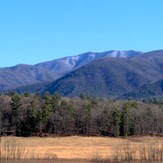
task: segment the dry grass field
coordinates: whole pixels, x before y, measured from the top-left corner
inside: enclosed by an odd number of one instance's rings
[[[131,151],[133,152],[140,148],[142,144],[146,147],[156,143],[163,145],[163,137],[135,137],[121,138],[99,137],[90,137],[72,136],[69,137],[29,137],[25,138],[19,137],[1,137],[1,149],[0,153],[1,157],[5,157],[8,159],[12,158],[19,157],[19,159],[24,158],[37,159],[48,159],[52,162],[57,162],[53,160],[58,160],[58,162],[80,162],[78,161],[85,162],[89,161],[96,162],[100,162],[100,160],[106,160],[110,159],[111,160],[121,154],[130,146]],[[45,160],[39,163],[42,163],[46,162]]]

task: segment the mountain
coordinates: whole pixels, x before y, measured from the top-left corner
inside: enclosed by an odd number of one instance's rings
[[[124,98],[129,98],[140,99],[144,99],[154,97],[163,97],[163,79],[160,79],[162,80],[156,81],[156,82],[144,85],[140,88],[139,89],[132,92],[127,93],[120,97],[121,99]]]
[[[142,54],[142,52],[135,51],[131,50],[127,51],[121,51],[111,50],[113,51],[108,51],[99,53],[95,52],[89,52],[85,53],[75,56],[71,56],[58,59],[55,60],[42,63],[36,65],[37,68],[40,68],[48,70],[50,72],[57,72],[60,76],[64,75],[66,70],[66,73],[78,68],[91,62],[95,60],[96,60],[107,57],[125,58],[127,58],[135,56]]]
[[[140,99],[152,97],[156,97],[163,96],[163,80],[162,76],[163,72],[163,50],[157,50],[159,51],[154,51],[146,53],[142,55],[138,55],[140,56],[138,57],[133,58],[133,60],[140,63],[141,62],[143,67],[145,67],[150,70],[151,76],[152,79],[154,73],[157,77],[158,75],[158,79],[154,80],[150,83],[144,85],[138,89],[123,95],[123,96],[119,98],[128,98],[128,97],[136,99]]]
[[[66,75],[45,87],[44,92],[55,93],[59,93],[65,96],[71,96],[71,97],[80,95],[81,93],[85,93],[89,95],[105,97],[116,97],[121,96],[130,92],[141,89],[142,86],[155,82],[159,81],[159,80],[163,79],[163,51],[152,51],[152,52],[141,54],[134,57],[128,58],[105,58],[94,61],[88,64],[83,66],[76,70]]]
[[[19,65],[7,68],[1,68],[0,71],[0,90],[6,90],[10,89],[23,85],[28,85],[32,83],[44,82],[48,79],[49,80],[53,80],[53,78],[52,76],[47,70],[43,69],[38,69],[37,67],[30,65],[26,65],[20,64],[22,65]]]
[[[55,80],[76,69],[95,60],[107,57],[122,57],[126,58],[127,57],[131,57],[142,54],[142,52],[132,51],[108,51],[100,53],[90,52],[89,52],[75,56],[66,57],[58,59],[51,61],[41,63],[34,65],[28,65],[22,64],[11,67],[4,68],[0,68],[0,91],[3,91],[13,89],[20,87],[34,84],[50,82],[51,81],[55,81]]]

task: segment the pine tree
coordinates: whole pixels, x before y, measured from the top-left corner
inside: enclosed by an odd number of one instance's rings
[[[112,118],[113,120],[112,121],[113,133],[115,137],[118,137],[120,133],[120,127],[121,117],[120,110],[116,108],[113,108],[112,111]]]

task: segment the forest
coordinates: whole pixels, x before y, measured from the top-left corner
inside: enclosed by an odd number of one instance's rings
[[[94,97],[90,97],[82,93],[79,98],[71,98],[63,97],[58,94],[50,95],[46,92],[44,95],[36,94],[30,94],[26,93],[22,94],[11,93],[7,94],[0,94],[0,134],[3,135],[28,136],[52,136],[56,135],[61,136],[75,135],[92,136],[108,136],[117,137],[121,136],[144,135],[152,135],[163,136],[163,100],[152,99],[140,101],[136,101],[131,99],[125,100],[121,100],[105,99]]]

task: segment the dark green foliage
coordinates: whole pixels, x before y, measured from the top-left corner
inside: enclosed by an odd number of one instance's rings
[[[122,108],[121,119],[121,135],[124,136],[129,136],[134,134],[134,126],[131,111],[132,113],[132,110],[137,108],[137,104],[136,102],[128,101],[127,104],[126,102]]]
[[[14,94],[11,98],[11,104],[10,102],[11,108],[12,112],[13,110],[13,115],[17,116],[18,114],[18,110],[21,106],[22,105],[21,102],[21,97],[20,99],[19,95]]]
[[[91,113],[93,108],[95,104],[96,103],[94,103],[86,96],[85,95],[83,99],[82,97],[82,101],[83,101],[80,107],[76,110],[75,117],[75,125],[79,133],[85,135],[89,134],[91,131],[90,132],[91,126],[91,120],[92,118]]]
[[[105,108],[97,119],[97,124],[101,135],[107,136],[112,135],[111,128],[111,119],[108,108]]]
[[[11,120],[11,127],[16,128],[16,132],[20,132],[18,131],[19,129],[19,125],[22,117],[21,116],[22,112],[22,108],[20,107],[22,107],[21,98],[19,95],[15,94],[14,93],[11,97],[11,101],[10,103],[12,115]]]
[[[79,98],[74,99],[64,98],[57,94],[53,95],[47,93],[42,96],[38,94],[34,95],[16,95],[18,94],[4,95],[0,96],[0,134],[15,134],[19,136],[29,136],[36,135],[43,136],[52,134],[63,135],[94,135],[113,136],[117,137],[121,135],[122,136],[139,135],[163,135],[163,106],[161,102],[157,103],[155,98],[155,103],[145,103],[137,101],[127,100],[129,101],[121,101],[97,98],[91,97],[84,95]]]
[[[120,134],[120,130],[121,116],[120,110],[116,108],[113,108],[112,111],[112,120],[113,118],[112,123],[113,133],[115,137],[118,137]]]

